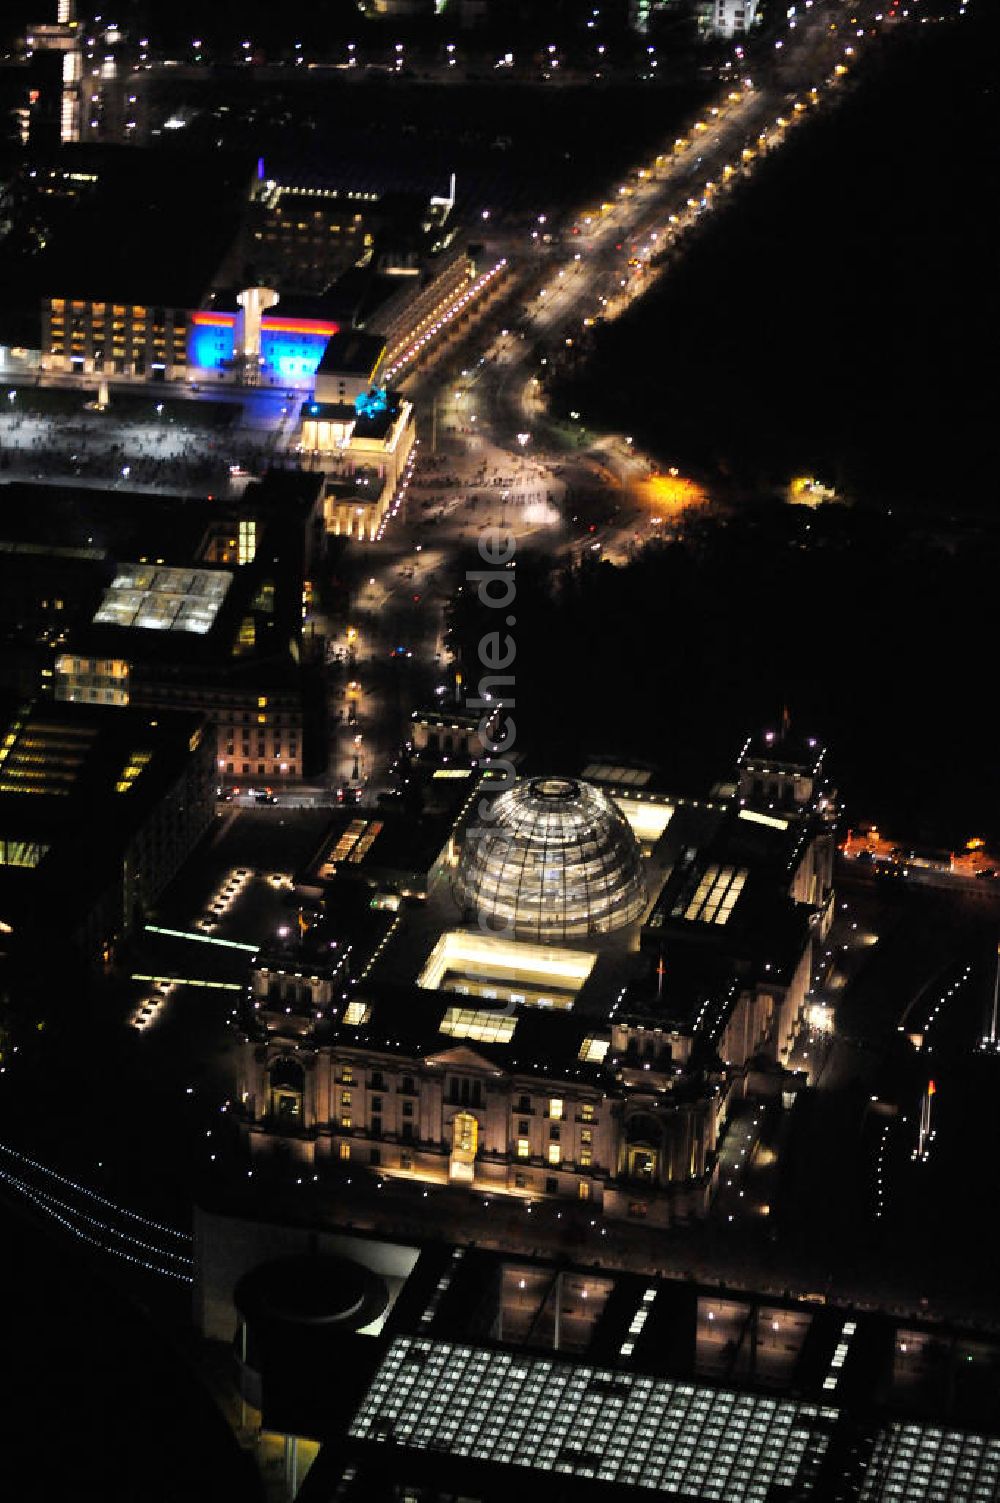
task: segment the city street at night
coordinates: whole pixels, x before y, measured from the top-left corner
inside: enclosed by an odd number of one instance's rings
[[[298,10],[126,0],[112,18],[84,0],[9,0],[0,22],[0,1262],[11,1309],[1,1430],[7,1473],[30,1499],[160,1503],[505,1503],[513,1491],[559,1503],[1000,1503],[1000,1319],[992,1245],[1000,1112],[1000,791],[982,663],[1000,559],[989,452],[988,334],[999,310],[984,187],[996,175],[996,16],[985,0],[559,0],[322,0]]]

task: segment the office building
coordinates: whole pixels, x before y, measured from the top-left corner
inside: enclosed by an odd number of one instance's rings
[[[5,945],[38,960],[38,945],[48,946],[55,931],[90,961],[97,961],[115,941],[150,914],[157,900],[215,819],[215,775],[214,742],[203,716],[174,710],[157,712],[39,701],[19,703],[7,697],[0,713],[0,915]]]
[[[306,573],[321,535],[320,480],[290,471],[249,487],[240,504],[144,497],[137,506],[127,495],[16,485],[7,486],[0,565],[13,578],[9,606],[0,619],[9,648],[3,667],[6,680],[66,703],[199,711],[214,727],[217,775],[220,781],[287,781],[326,761],[320,671],[308,661],[302,627]]]

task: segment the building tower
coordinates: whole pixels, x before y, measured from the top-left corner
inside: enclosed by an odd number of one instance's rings
[[[263,314],[279,302],[279,294],[272,288],[256,286],[244,289],[237,294],[237,302],[241,310],[237,317],[234,344],[234,356],[246,384],[256,384],[260,377],[260,367],[262,363],[261,339]]]

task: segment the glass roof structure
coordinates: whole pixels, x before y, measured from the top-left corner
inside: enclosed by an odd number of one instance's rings
[[[879,1434],[860,1494],[860,1503],[983,1503],[1000,1498],[1000,1438],[917,1424],[894,1423]]]
[[[594,780],[643,788],[651,779],[651,771],[623,765],[615,765],[604,763],[590,763],[584,768],[583,777]]]
[[[517,1020],[515,1016],[496,1011],[468,1009],[450,1006],[445,1012],[440,1025],[440,1032],[450,1036],[488,1043],[509,1043],[513,1036]]]
[[[488,931],[512,933],[524,939],[549,940],[605,933],[633,922],[644,910],[646,898],[641,872],[639,846],[625,816],[604,792],[585,783],[559,776],[519,781],[495,800],[481,826],[467,833],[454,885],[455,900],[464,911],[474,913]]]
[[[418,985],[425,989],[450,991],[466,996],[481,996],[485,1001],[515,1003],[543,1007],[570,1008],[589,977],[597,959],[596,954],[580,949],[562,949],[551,944],[535,945],[519,940],[467,930],[445,930],[434,946],[418,978]]]
[[[158,630],[184,631],[203,635],[209,631],[231,583],[232,575],[228,571],[180,568],[141,564],[123,564],[107,590],[94,617],[94,624]]]
[[[724,866],[710,865],[702,875],[693,897],[686,905],[677,904],[671,914],[676,917],[683,916],[686,920],[723,925],[728,922],[747,877],[747,869]]]
[[[604,1481],[692,1499],[716,1499],[731,1503],[765,1503],[780,1496],[807,1496],[821,1470],[839,1410],[807,1402],[718,1389],[687,1382],[420,1337],[394,1339],[350,1427],[354,1439]]]

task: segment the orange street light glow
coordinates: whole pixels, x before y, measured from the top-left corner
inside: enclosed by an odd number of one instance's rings
[[[656,474],[637,482],[636,487],[637,497],[653,511],[661,515],[668,512],[679,512],[691,507],[705,505],[709,500],[708,491],[697,482],[679,475]]]

